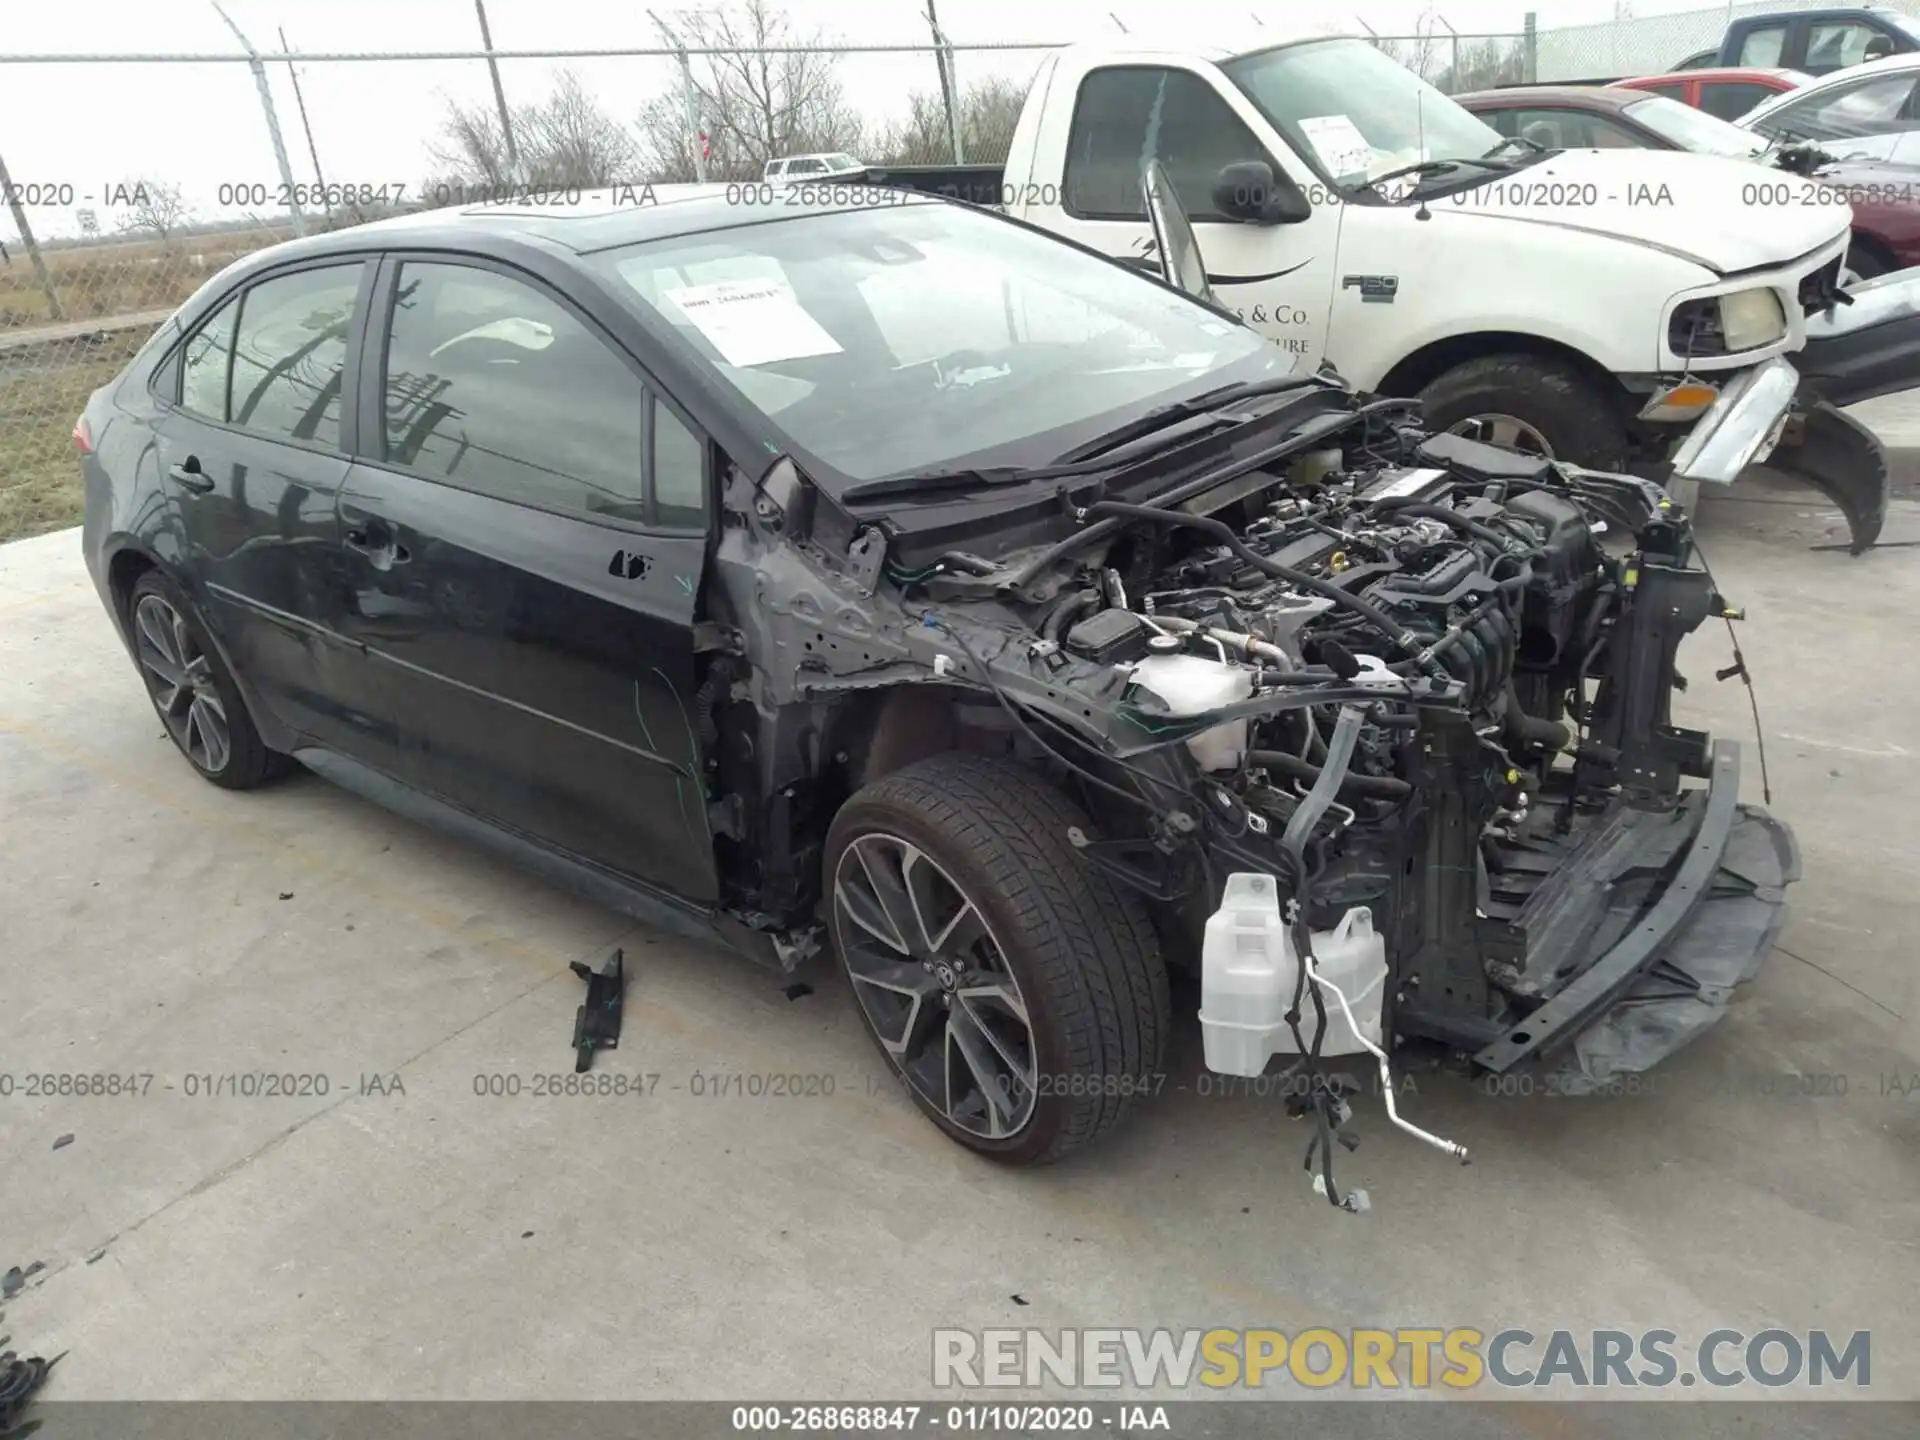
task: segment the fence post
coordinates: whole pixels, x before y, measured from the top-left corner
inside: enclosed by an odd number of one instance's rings
[[[705,147],[699,127],[697,95],[689,57],[685,49],[678,50],[678,62],[681,73],[685,121],[698,183],[708,183],[708,174]]]
[[[1538,76],[1538,34],[1536,13],[1528,10],[1524,17],[1523,40],[1523,79],[1525,83],[1536,83]]]
[[[531,178],[522,176],[510,112],[506,101],[497,59],[494,55],[489,26],[483,0],[475,0],[476,10],[483,46],[487,53],[487,58],[498,114],[501,121],[506,158],[513,183],[523,183]]]
[[[295,236],[304,236],[306,232],[305,218],[299,203],[298,194],[263,60],[247,38],[215,0],[214,8],[246,50],[267,123],[271,142],[282,182],[285,188]]]
[[[937,17],[934,0],[927,0],[927,7],[923,17],[928,23],[934,44],[936,63],[948,126],[953,165],[965,164],[956,78],[953,63],[953,51],[943,35]]]
[[[29,223],[18,193],[13,184],[3,158],[0,158],[0,191],[4,191],[14,222],[36,278],[48,302],[50,319],[55,322],[65,321],[66,317],[56,290]]]

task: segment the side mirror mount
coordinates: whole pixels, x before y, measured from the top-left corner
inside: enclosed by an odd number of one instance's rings
[[[1312,208],[1305,195],[1289,176],[1276,174],[1266,161],[1244,161],[1224,165],[1215,182],[1212,197],[1216,211],[1233,220],[1258,225],[1274,225],[1300,223],[1308,219]]]
[[[1217,305],[1206,270],[1205,262],[1189,219],[1161,162],[1156,159],[1148,163],[1142,174],[1142,193],[1151,228],[1161,276],[1168,285],[1208,303]]]

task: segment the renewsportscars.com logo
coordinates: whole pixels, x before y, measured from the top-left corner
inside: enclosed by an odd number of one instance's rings
[[[1487,1385],[1533,1389],[1846,1386],[1865,1390],[1871,1383],[1871,1332],[1714,1330],[1689,1344],[1672,1331],[1478,1329],[1476,1328],[1309,1328],[1292,1335],[1273,1329],[1144,1330],[1132,1329],[943,1329],[933,1332],[932,1379],[937,1388],[1187,1389],[1194,1384],[1215,1389],[1294,1385],[1316,1390],[1342,1386],[1358,1390],[1470,1390]]]

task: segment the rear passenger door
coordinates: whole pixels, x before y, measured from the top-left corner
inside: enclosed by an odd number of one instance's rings
[[[206,317],[155,375],[159,460],[175,513],[185,561],[181,573],[236,673],[273,715],[294,731],[362,759],[378,759],[385,743],[356,700],[364,685],[360,654],[342,636],[343,599],[335,508],[354,438],[352,409],[343,400],[374,274],[371,260],[337,257],[275,272],[253,282]]]
[[[354,631],[377,668],[408,782],[560,851],[700,903],[716,895],[695,716],[693,631],[709,522],[709,445],[689,419],[649,385],[639,365],[564,296],[521,270],[468,257],[409,253],[385,260],[375,297],[360,402],[366,437],[339,499]]]

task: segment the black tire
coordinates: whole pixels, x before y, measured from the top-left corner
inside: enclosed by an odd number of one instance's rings
[[[1155,1091],[1169,1023],[1168,985],[1157,937],[1142,899],[1084,864],[1066,836],[1071,826],[1089,827],[1088,819],[1063,793],[1030,772],[1006,761],[947,753],[886,776],[855,794],[836,815],[827,840],[823,872],[835,946],[868,1032],[919,1108],[950,1137],[983,1155],[1011,1164],[1039,1164],[1057,1159],[1107,1133],[1128,1113],[1135,1098]],[[889,1052],[852,970],[836,879],[852,845],[864,839],[877,843],[905,842],[923,852],[987,922],[989,955],[1002,959],[1025,1005],[1033,1077],[1031,1109],[1019,1130],[995,1139],[954,1123]],[[856,932],[853,939],[872,948],[872,939]]]
[[[292,767],[290,758],[270,750],[262,740],[232,676],[193,606],[179,587],[161,571],[152,568],[138,577],[127,598],[127,625],[135,643],[136,662],[156,713],[180,752],[202,777],[221,787],[236,790],[251,789],[280,776]],[[152,597],[178,617],[188,646],[194,651],[190,667],[203,674],[201,693],[210,692],[225,728],[225,753],[210,753],[203,736],[197,747],[175,704],[166,701],[177,689],[165,682],[144,657],[151,642],[141,631],[142,602]]]
[[[1461,362],[1428,384],[1419,394],[1429,427],[1437,431],[1447,431],[1477,415],[1511,415],[1539,432],[1557,459],[1591,469],[1620,469],[1628,455],[1626,416],[1618,397],[1606,393],[1574,364],[1556,357],[1526,353],[1498,353]]]

